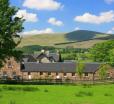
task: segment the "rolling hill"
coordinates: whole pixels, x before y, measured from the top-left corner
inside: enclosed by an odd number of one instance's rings
[[[114,35],[112,34],[107,34],[93,31],[83,30],[77,30],[79,31],[75,31],[67,33],[59,33],[47,34],[43,34],[28,36],[24,36],[20,45],[18,46],[20,47],[33,45],[48,46],[52,46],[60,48],[68,47],[81,48],[89,48],[93,46],[95,44],[101,42],[105,42],[103,41],[114,39]]]

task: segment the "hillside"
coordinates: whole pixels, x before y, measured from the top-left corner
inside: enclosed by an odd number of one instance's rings
[[[67,33],[61,33],[47,34],[43,34],[37,35],[27,36],[23,37],[21,44],[18,46],[20,47],[32,45],[50,46],[58,47],[62,48],[67,47],[82,48],[89,48],[95,44],[99,42],[102,42],[107,40],[114,39],[114,35],[101,33],[99,32],[90,31],[86,30],[77,30],[79,31],[75,31]]]

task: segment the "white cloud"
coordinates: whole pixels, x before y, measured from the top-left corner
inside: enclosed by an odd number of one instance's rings
[[[84,14],[80,16],[77,16],[73,19],[77,22],[89,23],[94,24],[100,24],[105,23],[114,22],[114,12],[112,9],[111,11],[99,13],[101,14],[97,16],[97,15],[92,14],[88,13],[84,13]]]
[[[17,17],[22,18],[23,16],[23,20],[24,19],[28,22],[37,22],[38,20],[37,14],[33,13],[30,13],[25,10],[20,10],[16,13],[15,17]]]
[[[55,0],[25,0],[23,4],[24,7],[27,7],[31,9],[44,10],[56,10],[61,8],[64,6],[59,2],[58,2]]]
[[[62,26],[63,24],[63,22],[59,20],[57,20],[57,19],[53,17],[48,19],[48,23],[49,23],[56,26]]]
[[[41,34],[50,33],[54,33],[54,32],[51,28],[48,28],[40,30],[35,29],[33,30],[20,33],[20,35],[26,36],[27,35],[34,35]]]
[[[113,27],[107,32],[109,34],[113,34],[114,32],[114,27]]]
[[[112,34],[113,32],[114,31],[110,30],[106,33],[108,34]]]
[[[78,27],[76,27],[75,30],[80,30],[80,28]]]
[[[110,4],[114,3],[114,0],[106,0],[104,1],[108,4]]]

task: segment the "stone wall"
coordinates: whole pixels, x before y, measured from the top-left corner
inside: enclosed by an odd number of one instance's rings
[[[15,76],[21,76],[20,65],[21,64],[17,62],[13,59],[15,58],[12,58],[5,61],[7,62],[3,65],[5,66],[1,68],[0,71],[0,77],[1,79],[4,75],[5,76],[10,79],[11,79]]]
[[[12,58],[8,60],[7,59],[6,63],[2,69],[1,67],[0,74],[0,78],[4,78],[2,77],[5,76],[10,79],[13,79],[14,75],[17,76],[19,76],[24,79],[61,79],[65,80],[63,79],[79,80],[96,80],[100,79],[99,72],[99,70],[94,73],[95,74],[91,73],[83,73],[82,77],[80,78],[78,74],[76,73],[66,73],[58,72],[60,73],[54,72],[21,72],[20,65],[21,64],[17,62],[13,59],[15,58]],[[114,70],[110,68],[107,72],[107,78],[114,78]]]

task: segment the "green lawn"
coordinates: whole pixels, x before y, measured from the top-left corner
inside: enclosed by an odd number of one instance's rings
[[[19,85],[0,85],[0,104],[114,104],[114,84],[112,85],[103,85],[87,86],[83,86],[77,85],[79,86],[63,85],[27,85],[29,86],[28,88],[26,84],[25,86]]]

